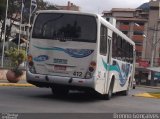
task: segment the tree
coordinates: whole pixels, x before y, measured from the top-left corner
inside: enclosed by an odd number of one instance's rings
[[[0,21],[4,20],[5,14],[5,5],[6,7],[5,3],[6,5],[6,0],[0,0]]]
[[[2,42],[2,35],[4,32],[5,23],[5,19],[6,5],[6,0],[1,0],[0,3],[0,19],[1,23],[0,21],[1,25],[1,38],[0,36],[1,40],[0,42]],[[13,22],[15,21],[13,19],[17,17],[17,15],[14,15],[13,17],[13,13],[17,13],[18,14],[17,10],[18,11],[19,4],[18,6],[18,3],[16,7],[16,5],[13,5],[17,2],[14,0],[9,0],[8,7],[8,13],[7,18],[11,20]],[[6,37],[5,35],[6,39],[7,40],[10,35],[11,27],[12,27],[12,23],[9,25],[7,25],[6,30]]]
[[[58,8],[54,7],[56,6],[48,2],[44,2],[43,0],[37,0],[37,7],[38,5],[37,9],[40,10],[58,10]]]
[[[22,2],[22,0],[9,0],[8,11],[8,13],[7,18],[10,19],[11,23],[5,28],[7,28],[6,31],[6,42],[11,34],[11,29],[15,21],[19,22],[20,21],[20,17]],[[5,23],[4,21],[5,17],[6,4],[6,0],[0,0],[0,22],[2,25],[0,32],[1,30],[1,36],[0,38],[2,39],[2,35],[4,31],[4,27]],[[22,23],[28,23],[29,21],[30,7],[31,1],[29,0],[23,0],[24,2],[23,14],[23,18],[21,19],[23,19]],[[37,9],[40,10],[52,9],[56,9],[57,8],[53,5],[47,2],[45,2],[42,0],[37,0]],[[33,20],[33,19],[34,14],[31,19]],[[2,42],[2,40],[1,40],[0,42]]]

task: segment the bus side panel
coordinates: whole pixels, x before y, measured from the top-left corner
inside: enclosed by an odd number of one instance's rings
[[[97,33],[97,56],[96,54],[97,58],[97,62],[96,65],[97,63],[95,74],[94,78],[95,76],[95,91],[96,91],[101,94],[104,94],[104,88],[105,84],[104,86],[105,82],[106,72],[104,66],[103,68],[102,59],[100,53],[99,55],[100,43],[100,28],[101,24],[99,18],[97,21],[98,24],[97,29],[98,27],[97,31],[98,35]],[[107,58],[102,56],[105,60]]]
[[[104,94],[105,90],[105,86],[106,82],[107,74],[105,67],[104,67],[102,59],[106,59],[106,56],[97,55],[97,61],[96,76],[96,81],[94,82],[96,82],[95,86],[95,90],[101,94]]]
[[[110,67],[110,77],[112,78],[113,75],[115,77],[114,81],[115,79],[114,83],[113,92],[117,92],[127,90],[127,88],[130,82],[129,81],[130,77],[131,79],[131,75],[133,71],[133,65],[130,64],[125,62],[114,59],[112,61],[112,65]]]

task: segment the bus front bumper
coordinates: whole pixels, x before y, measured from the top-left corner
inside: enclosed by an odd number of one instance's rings
[[[94,88],[95,83],[93,82],[95,81],[94,78],[88,79],[74,78],[70,77],[54,76],[50,75],[34,74],[29,71],[27,71],[27,82],[37,86],[40,87],[52,87],[57,85],[61,85],[73,87],[79,87]]]

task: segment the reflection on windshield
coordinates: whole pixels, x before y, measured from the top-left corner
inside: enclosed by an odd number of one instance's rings
[[[73,26],[70,24],[68,24],[60,29],[59,29],[58,33],[54,32],[53,35],[53,36],[57,37],[61,37],[62,35],[62,37],[71,38],[78,38],[80,36],[81,32],[81,27],[77,25],[77,24],[76,20],[73,25]]]
[[[53,14],[49,13],[51,14],[40,14],[37,18],[34,27],[32,37],[35,38],[39,38],[57,40],[67,40],[87,42],[96,42],[96,30],[97,26],[96,25],[96,21],[94,17],[82,15],[61,14]]]

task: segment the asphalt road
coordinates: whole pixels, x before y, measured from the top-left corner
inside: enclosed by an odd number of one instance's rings
[[[90,96],[84,93],[80,92],[71,92],[68,96],[59,98],[52,95],[51,91],[50,89],[33,87],[0,87],[0,112],[3,113],[9,112],[16,113],[105,113],[122,112],[120,113],[127,112],[139,112],[137,113],[146,112],[160,112],[160,100],[158,99],[149,98],[137,97],[132,96],[133,94],[141,92],[152,91],[160,91],[157,89],[139,88],[135,88],[137,89],[131,91],[129,96],[124,96],[116,95],[110,100],[109,101],[100,99],[100,98],[94,96]]]

